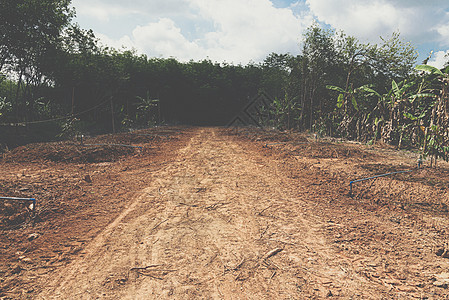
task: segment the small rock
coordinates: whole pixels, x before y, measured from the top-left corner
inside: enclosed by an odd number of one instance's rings
[[[397,280],[393,279],[388,279],[384,280],[385,283],[395,286],[397,286],[401,284],[401,282]]]
[[[448,286],[449,281],[443,280],[438,280],[434,282],[433,285],[438,286],[436,287],[445,288],[445,290]]]
[[[23,269],[18,265],[13,268],[11,273],[14,274],[19,274]]]
[[[445,272],[441,273],[437,275],[435,275],[435,278],[438,279],[448,279],[449,281],[449,273]]]
[[[24,257],[21,261],[25,263],[29,263],[28,264],[32,263],[32,259],[30,258],[25,257],[25,259]]]
[[[449,253],[448,249],[447,249],[444,247],[439,247],[435,252],[436,255],[439,256],[440,256],[444,258],[449,258]]]
[[[433,286],[434,285],[441,288],[447,288],[449,285],[449,273],[440,273],[442,274],[435,275],[434,278],[435,282],[433,282]]]
[[[90,175],[85,175],[84,180],[89,183],[92,183],[92,179]]]
[[[36,233],[33,233],[29,235],[28,238],[29,241],[32,241],[40,237],[40,234]]]
[[[17,259],[20,260],[22,262],[27,263],[31,263],[32,261],[32,259],[28,258],[27,257],[22,255],[23,256],[21,256]]]
[[[401,223],[401,219],[398,217],[392,216],[390,219],[391,222],[399,224]]]
[[[399,291],[409,293],[416,292],[416,291],[413,287],[404,285],[400,286],[397,287],[397,288]]]

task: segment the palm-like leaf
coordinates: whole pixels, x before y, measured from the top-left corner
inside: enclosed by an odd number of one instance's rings
[[[330,85],[327,85],[326,87],[327,89],[337,91],[341,93],[346,93],[346,91],[339,87]]]
[[[439,76],[444,76],[444,74],[438,68],[428,65],[419,65],[415,67],[415,70],[427,72],[432,74],[441,75]]]

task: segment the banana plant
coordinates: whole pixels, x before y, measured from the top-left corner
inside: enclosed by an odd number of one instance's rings
[[[157,99],[152,99],[148,90],[145,98],[138,96],[136,98],[141,101],[141,102],[137,108],[137,109],[141,111],[146,112],[150,111],[152,108],[157,106],[159,102],[159,100]]]
[[[431,156],[431,166],[432,164],[432,156],[435,167],[438,157],[448,162],[449,156],[449,132],[448,128],[449,120],[449,93],[448,89],[449,81],[449,74],[443,72],[437,68],[427,65],[419,65],[414,68],[429,75],[423,77],[422,82],[422,86],[426,86],[425,95],[432,100],[430,107],[427,110],[428,119],[429,119],[428,125],[425,129],[425,140],[422,148],[424,156]]]
[[[393,105],[394,105],[396,101],[406,100],[410,99],[411,93],[410,94],[410,89],[417,84],[413,81],[409,82],[406,80],[398,83],[394,80],[392,80],[392,88],[391,90],[392,94],[391,101]]]
[[[344,107],[343,119],[340,123],[340,129],[348,136],[356,137],[359,140],[368,140],[369,138],[362,128],[371,127],[369,126],[372,110],[366,105],[369,101],[358,102],[358,99],[366,99],[374,95],[380,98],[383,97],[373,90],[371,84],[367,84],[354,89],[350,86],[345,90],[337,86],[330,85],[326,86],[327,89],[339,92],[336,105],[340,109]]]
[[[441,70],[435,67],[428,65],[417,65],[414,70],[421,71],[432,74],[432,75],[443,76],[445,75]]]
[[[277,125],[279,127],[284,127],[290,130],[291,124],[291,119],[293,115],[295,115],[298,109],[297,101],[298,96],[291,98],[286,91],[283,98],[275,98],[271,105],[271,114],[275,116]]]
[[[352,105],[356,111],[359,111],[359,107],[357,102],[356,95],[361,92],[363,92],[366,87],[370,86],[372,85],[367,85],[354,89],[350,86],[347,91],[337,86],[329,85],[326,86],[327,89],[339,92],[339,95],[337,99],[337,108],[341,108],[343,107],[345,103],[345,99],[350,99],[352,104]]]
[[[442,128],[436,125],[432,125],[429,130],[428,134],[426,137],[426,147],[424,150],[424,157],[429,156],[431,157],[431,168],[432,166],[432,160],[433,162],[433,166],[437,167],[437,159],[440,158],[447,162],[449,159],[449,147],[444,135]]]
[[[7,101],[6,97],[0,97],[0,118],[4,115],[6,115],[12,111],[12,104],[8,101]]]
[[[137,110],[143,114],[145,119],[147,123],[147,125],[154,125],[155,121],[155,118],[153,114],[152,116],[152,112],[153,108],[158,107],[160,102],[159,99],[154,99],[150,96],[150,92],[148,91],[147,90],[146,97],[142,97],[138,96],[136,98],[141,101],[139,102],[141,103],[137,106]]]

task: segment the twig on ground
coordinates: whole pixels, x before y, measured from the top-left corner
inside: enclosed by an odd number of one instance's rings
[[[263,258],[262,257],[262,261],[264,261],[273,256],[279,253],[285,249],[281,248],[277,248],[275,249],[274,249],[265,254]]]
[[[218,255],[218,253],[214,253],[216,254],[212,257],[211,258],[206,264],[205,266],[207,266],[213,262]]]
[[[195,188],[196,192],[195,190],[196,193],[208,191],[207,190],[205,187],[200,187],[202,188]]]
[[[259,240],[261,240],[263,236],[267,231],[269,227],[269,225],[267,225],[263,232],[260,234]]]
[[[235,271],[239,270],[245,262],[246,260],[244,257],[241,262],[235,267],[232,269]]]
[[[273,206],[273,204],[270,204],[269,206],[265,208],[261,211],[258,213],[256,214],[258,215],[262,215],[262,213]]]
[[[205,209],[210,210],[214,210],[218,208],[219,206],[223,206],[228,204],[230,203],[222,202],[218,202],[214,204],[209,206],[205,207]]]
[[[141,267],[135,267],[130,269],[131,271],[142,270],[148,270],[146,269],[162,266],[160,265],[149,265],[151,266]]]
[[[150,230],[152,231],[158,227],[165,222],[169,220],[167,219],[165,220],[164,220],[160,222],[155,226]]]
[[[132,271],[144,276],[150,277],[154,279],[161,280],[163,280],[163,276],[166,276],[168,273],[177,271],[178,270],[166,269],[150,269],[153,268],[162,266],[160,265],[150,265],[152,266],[142,267],[135,267],[130,269],[130,271]],[[153,274],[151,273],[160,273],[158,274]]]
[[[199,205],[195,204],[192,205],[180,202],[179,205],[184,205],[190,207],[199,207],[197,206]]]

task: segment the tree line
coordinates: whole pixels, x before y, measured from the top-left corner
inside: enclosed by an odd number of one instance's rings
[[[439,70],[423,64],[416,67],[417,53],[412,45],[402,40],[397,31],[377,44],[363,43],[345,33],[327,30],[314,23],[304,34],[300,55],[271,53],[263,62],[238,65],[219,63],[206,59],[201,61],[180,62],[175,59],[150,58],[130,50],[121,50],[100,46],[92,31],[83,29],[72,22],[75,12],[70,7],[70,0],[4,0],[0,4],[0,122],[1,136],[6,136],[10,129],[6,124],[15,124],[16,132],[40,132],[36,136],[70,136],[77,132],[108,132],[161,124],[226,125],[261,92],[269,95],[270,101],[257,111],[257,123],[282,129],[294,129],[373,143],[379,140],[402,147],[421,147],[423,154],[448,159],[448,124],[447,91],[448,69]],[[25,123],[25,129],[16,129]]]

